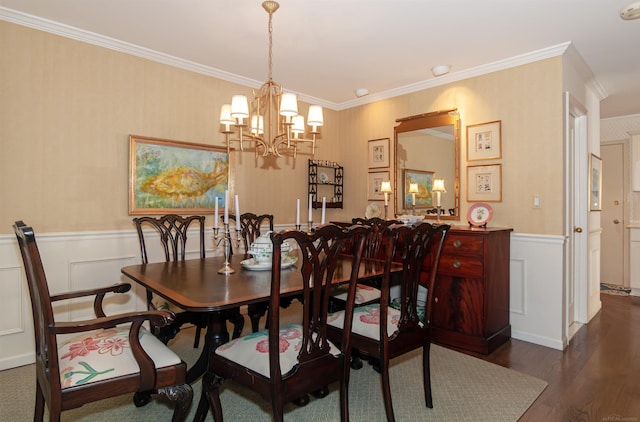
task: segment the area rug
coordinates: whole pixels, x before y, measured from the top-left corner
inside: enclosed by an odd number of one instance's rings
[[[618,285],[605,283],[601,283],[601,293],[605,294],[621,296],[629,296],[632,289]]]
[[[516,421],[547,386],[545,381],[435,345],[431,349],[433,398],[434,409],[425,408],[421,376],[421,352],[417,351],[393,360],[390,370],[395,414],[398,421],[468,421],[481,422]],[[171,419],[172,408],[170,403],[157,397],[147,406],[138,409],[133,405],[131,394],[86,405],[79,409],[63,412],[62,421],[167,421]],[[35,384],[33,364],[0,372],[0,421],[32,421]],[[350,416],[352,421],[386,421],[378,373],[366,364],[363,368],[351,372],[350,393]],[[270,404],[251,392],[232,382],[225,382],[221,397],[225,421],[272,421]],[[291,404],[286,407],[285,421],[339,421],[338,384],[333,384],[329,395],[321,400],[313,398],[306,407],[297,407]],[[179,353],[187,363],[193,363],[201,349],[193,349],[193,329],[186,329],[169,345]],[[188,420],[193,420],[201,389],[201,381],[194,383],[194,400]]]

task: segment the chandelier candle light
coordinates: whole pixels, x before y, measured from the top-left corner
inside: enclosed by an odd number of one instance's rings
[[[245,95],[233,95],[231,104],[225,104],[221,107],[220,122],[224,127],[222,131],[225,135],[228,153],[232,142],[239,142],[240,150],[244,152],[244,142],[254,142],[255,152],[256,161],[260,150],[263,157],[270,156],[280,157],[286,152],[296,157],[298,143],[303,142],[311,143],[311,155],[314,156],[316,136],[320,133],[318,128],[323,125],[323,110],[321,106],[311,105],[308,110],[307,124],[310,128],[310,139],[304,137],[305,125],[303,116],[298,113],[297,95],[293,93],[285,93],[282,86],[272,80],[272,18],[279,5],[276,1],[263,1],[262,6],[269,15],[268,81],[263,84],[257,91],[253,89],[253,98],[250,102]],[[236,138],[230,138],[235,132]],[[245,130],[249,124],[248,132]]]
[[[214,244],[214,248],[217,248],[222,242],[225,260],[223,267],[217,271],[218,273],[228,275],[235,273],[235,271],[230,265],[231,246],[232,242],[236,248],[239,247],[241,239],[240,214],[239,201],[238,195],[235,195],[236,230],[236,235],[234,239],[231,238],[229,223],[229,211],[228,190],[225,189],[223,222],[224,232],[220,234],[218,223],[219,216],[218,203],[218,196],[215,197],[214,216],[214,234],[213,238]]]

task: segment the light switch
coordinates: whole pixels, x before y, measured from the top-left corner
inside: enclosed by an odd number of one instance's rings
[[[533,195],[532,206],[534,208],[541,208],[541,197],[538,195]]]

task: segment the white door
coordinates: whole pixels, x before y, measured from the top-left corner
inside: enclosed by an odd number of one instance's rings
[[[566,239],[565,252],[565,292],[566,296],[565,333],[567,340],[571,339],[582,323],[586,323],[588,319],[587,262],[588,220],[588,177],[586,109],[573,99],[569,94],[565,93],[564,97],[565,145],[565,205],[564,234]]]
[[[602,211],[601,215],[602,235],[601,282],[628,287],[628,280],[625,276],[625,259],[626,255],[625,244],[625,228],[624,207],[626,194],[625,189],[625,167],[624,143],[601,144],[602,172]]]

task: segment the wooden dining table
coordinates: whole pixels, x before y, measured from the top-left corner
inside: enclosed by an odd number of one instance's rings
[[[227,275],[217,273],[224,263],[224,257],[219,256],[200,259],[133,265],[122,268],[121,272],[129,278],[170,302],[188,311],[205,313],[207,320],[207,328],[203,350],[197,361],[187,372],[187,382],[191,383],[206,372],[210,354],[220,345],[229,341],[229,335],[226,324],[225,311],[240,306],[267,301],[270,297],[271,285],[271,270],[259,271],[244,269],[241,263],[245,256],[238,254],[230,257],[230,265],[236,272]],[[293,296],[302,291],[302,279],[299,267],[294,265],[281,272],[281,296]],[[359,281],[365,281],[381,276],[384,270],[384,261],[362,258],[359,271]],[[351,256],[345,255],[339,262],[334,278],[334,283],[342,283],[348,281],[351,271]],[[402,270],[401,264],[392,264],[392,272],[398,272]]]

